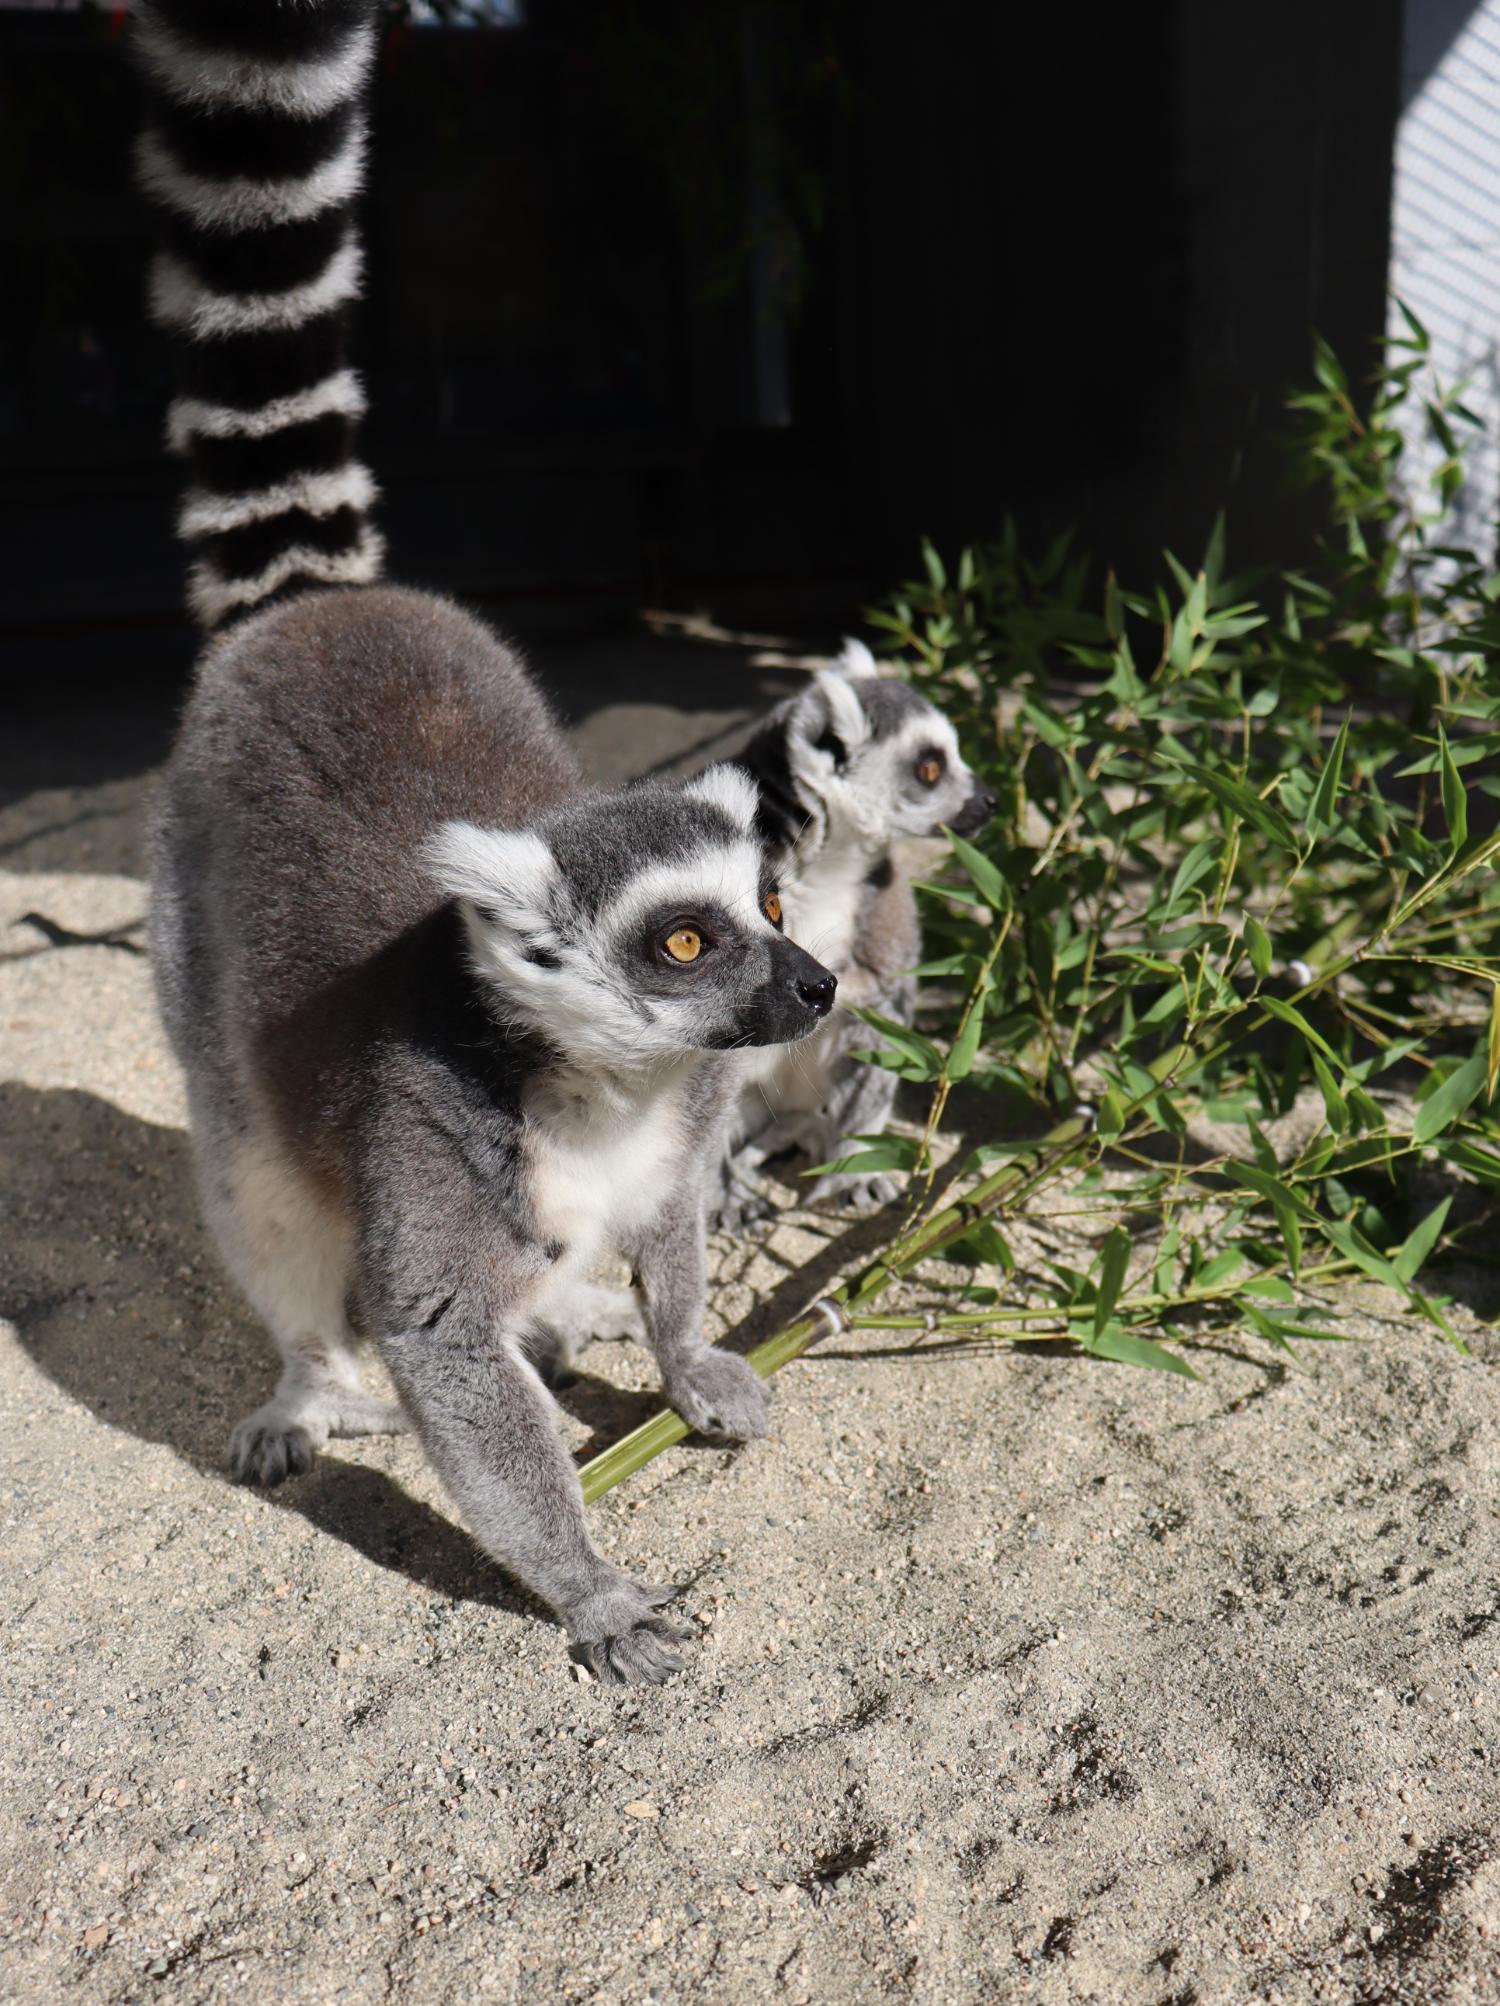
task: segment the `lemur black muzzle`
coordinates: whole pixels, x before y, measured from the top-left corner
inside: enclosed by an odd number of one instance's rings
[[[770,978],[757,989],[749,1014],[748,1042],[761,1045],[793,1042],[809,1034],[827,1017],[834,1003],[838,979],[803,949],[783,937],[773,944]]]
[[[998,803],[997,795],[991,788],[977,782],[959,813],[950,819],[948,826],[959,835],[968,836],[984,828],[994,816]]]

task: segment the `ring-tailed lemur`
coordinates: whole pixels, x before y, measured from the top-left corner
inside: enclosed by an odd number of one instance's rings
[[[911,971],[920,958],[920,929],[913,891],[895,849],[904,837],[974,832],[992,817],[997,801],[965,765],[950,722],[909,684],[880,678],[868,649],[851,639],[833,667],[819,673],[810,688],[777,708],[759,727],[737,762],[759,787],[761,831],[778,865],[787,931],[838,974],[840,1004],[873,1008],[901,1023],[912,1021],[915,987]],[[890,1116],[897,1085],[894,1073],[849,1059],[849,1050],[873,1035],[843,1007],[813,1039],[792,1051],[762,1054],[750,1068],[736,1120],[736,1141],[713,1222],[732,1230],[745,1226],[768,1210],[756,1174],[766,1160],[796,1148],[818,1162],[835,1157],[845,1137],[880,1133]],[[813,1183],[810,1200],[839,1196],[863,1207],[888,1201],[900,1188],[895,1178],[831,1174]]]
[[[285,1365],[274,1397],[232,1432],[233,1473],[268,1484],[305,1468],[325,1440],[412,1424],[480,1543],[559,1613],[598,1676],[659,1681],[677,1667],[661,1592],[631,1581],[596,1551],[538,1365],[568,1336],[594,1259],[609,1245],[631,1262],[667,1397],[695,1428],[736,1439],[765,1432],[766,1388],[744,1361],[704,1343],[704,1212],[745,1047],[806,1035],[830,1010],[835,979],[782,932],[752,784],[722,765],[686,787],[590,794],[539,692],[514,654],[450,602],[373,583],[380,547],[366,519],[371,484],[349,457],[361,393],[343,363],[344,324],[359,270],[349,211],[364,144],[360,95],[375,32],[367,0],[151,0],[140,30],[153,97],[143,165],[169,234],[153,290],[157,316],[183,340],[186,386],[170,421],[195,470],[182,528],[198,550],[193,603],[207,624],[238,616],[206,649],[159,798],[154,836],[152,945],[163,1018],[187,1077],[201,1199],[229,1267],[271,1330]],[[400,1411],[364,1390],[354,1355],[355,1331],[374,1337],[400,1394]]]

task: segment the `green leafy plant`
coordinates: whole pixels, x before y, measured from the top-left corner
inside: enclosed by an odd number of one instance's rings
[[[922,891],[929,907],[924,1030],[867,1018],[880,1043],[866,1058],[932,1090],[921,1138],[883,1138],[880,1160],[910,1171],[910,1227],[934,1204],[941,1136],[956,1085],[999,1093],[1000,1132],[1035,1133],[1037,1110],[1074,1118],[1075,1136],[1039,1154],[961,1241],[970,1262],[1015,1270],[1002,1219],[1060,1187],[1072,1213],[1109,1224],[1090,1267],[1026,1274],[1024,1294],[954,1283],[969,1305],[943,1312],[943,1329],[1073,1338],[1087,1351],[1176,1372],[1192,1369],[1169,1341],[1231,1328],[1283,1348],[1337,1334],[1337,1284],[1367,1278],[1399,1291],[1411,1311],[1457,1344],[1444,1302],[1422,1279],[1435,1254],[1479,1248],[1485,1206],[1500,1187],[1500,984],[1495,752],[1500,749],[1500,581],[1491,558],[1438,540],[1475,420],[1431,375],[1427,334],[1411,316],[1362,410],[1335,355],[1318,346],[1313,387],[1293,399],[1297,469],[1326,492],[1330,529],[1315,566],[1271,581],[1229,575],[1221,520],[1196,571],[1166,555],[1167,575],[1144,593],[1108,579],[1098,608],[1088,606],[1090,568],[1064,538],[1031,562],[1011,530],[950,566],[925,545],[924,573],[871,614],[905,673],[950,714],[1002,808],[978,842],[953,841],[954,870]],[[1403,481],[1400,414],[1419,403],[1442,456],[1421,490]],[[1015,1144],[976,1148],[958,1162],[959,1188]],[[1438,1166],[1446,1189],[1416,1211],[1417,1167]],[[852,1149],[840,1165],[872,1168],[868,1153]]]
[[[862,1013],[879,1042],[864,1057],[929,1091],[921,1135],[863,1138],[832,1167],[908,1171],[908,1217],[873,1262],[749,1354],[769,1376],[835,1329],[914,1333],[917,1342],[1067,1339],[1099,1357],[1195,1377],[1184,1349],[1228,1330],[1284,1353],[1341,1335],[1339,1287],[1370,1280],[1396,1291],[1414,1315],[1462,1349],[1428,1269],[1445,1252],[1481,1260],[1500,1178],[1500,893],[1495,801],[1500,795],[1500,577],[1489,557],[1439,541],[1476,420],[1430,377],[1427,334],[1411,316],[1362,410],[1335,355],[1318,346],[1314,387],[1294,399],[1297,469],[1326,489],[1330,530],[1315,567],[1271,581],[1229,577],[1220,523],[1195,573],[1167,556],[1167,577],[1142,594],[1107,580],[1100,609],[1088,606],[1090,567],[1064,537],[1033,562],[1011,530],[949,566],[924,546],[924,574],[871,614],[904,671],[952,716],[1002,810],[978,843],[952,838],[952,872],[929,886],[923,1029]],[[1098,1243],[1087,1268],[1025,1269],[1004,1227],[1050,1194]],[[582,1467],[585,1496],[597,1498],[689,1432],[664,1411]],[[1441,457],[1424,493],[1402,479],[1400,415],[1418,400]],[[943,1256],[963,1263],[931,1309],[885,1313],[880,1296]],[[955,1088],[1013,1139],[943,1151]],[[1004,1287],[963,1278],[998,1268]]]

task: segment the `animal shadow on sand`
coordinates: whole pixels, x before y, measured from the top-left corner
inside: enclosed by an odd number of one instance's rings
[[[223,1273],[199,1214],[186,1133],[140,1120],[90,1092],[0,1084],[0,1213],[8,1221],[0,1243],[0,1313],[14,1320],[24,1350],[63,1392],[109,1426],[166,1446],[203,1475],[225,1482],[224,1451],[233,1422],[268,1398],[277,1369],[271,1342]],[[259,1495],[269,1507],[293,1511],[366,1558],[446,1596],[536,1615],[538,1606],[504,1576],[455,1521],[411,1494],[387,1471],[344,1458],[351,1445],[334,1442],[306,1475]],[[659,1392],[623,1390],[585,1372],[559,1396],[561,1404],[591,1431],[584,1456],[604,1447],[661,1407]],[[810,1268],[791,1272],[733,1343],[751,1344],[784,1300],[789,1317],[835,1268],[842,1239]],[[400,1453],[421,1454],[411,1438]]]

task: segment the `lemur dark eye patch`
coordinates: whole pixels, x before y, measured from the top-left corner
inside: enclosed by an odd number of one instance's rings
[[[847,747],[830,724],[814,743],[814,749],[829,754],[839,766],[846,764],[849,757]]]

